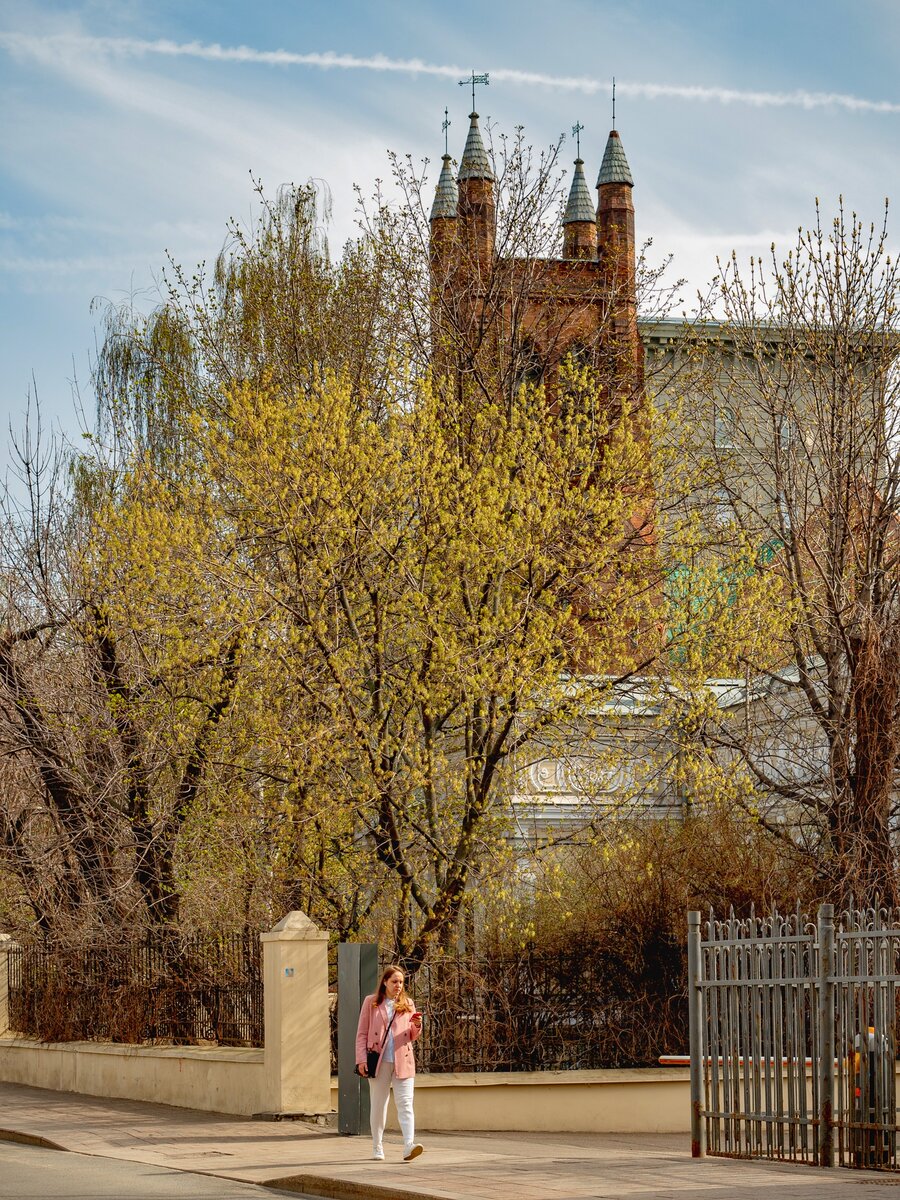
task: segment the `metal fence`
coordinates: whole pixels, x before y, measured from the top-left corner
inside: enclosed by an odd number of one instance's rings
[[[408,990],[425,1017],[417,1052],[419,1069],[430,1072],[550,1070],[655,1065],[660,1052],[687,1052],[687,1007],[681,947],[673,947],[664,972],[610,953],[608,946],[581,945],[570,953],[542,953],[528,947],[519,954],[484,956],[435,954],[411,977]],[[258,933],[187,937],[152,935],[135,940],[76,946],[33,944],[9,952],[9,1024],[18,1032],[47,1041],[91,1040],[136,1043],[263,1045],[263,1001],[261,948]],[[337,1005],[331,1006],[332,1062],[336,1069]],[[336,966],[329,984],[336,989]]]
[[[898,988],[900,981],[900,914],[879,910],[845,911],[835,925],[833,907],[823,904],[815,922],[804,915],[718,920],[711,916],[701,929],[700,913],[690,913],[688,946],[693,1154],[770,1158],[810,1163],[900,1170],[897,1158],[896,1043]]]
[[[408,991],[424,1016],[422,1036],[416,1045],[417,1068],[426,1072],[555,1070],[654,1065],[663,1051],[687,1051],[687,1005],[681,969],[673,968],[678,982],[648,981],[639,970],[629,970],[622,960],[587,944],[566,953],[543,953],[525,949],[521,954],[483,957],[435,954],[408,979]]]
[[[211,1040],[223,1045],[263,1045],[263,994],[259,934],[252,933],[188,937],[149,935],[141,939],[84,946],[27,945],[9,952],[9,1018],[13,1030],[48,1041],[90,1040],[188,1044]]]

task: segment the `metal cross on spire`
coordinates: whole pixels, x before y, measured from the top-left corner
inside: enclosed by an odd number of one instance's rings
[[[580,133],[585,127],[578,121],[572,128],[572,134],[576,137],[577,157],[580,160]]]
[[[489,86],[489,73],[477,74],[473,70],[469,79],[459,80],[459,86],[464,86],[471,85],[472,93],[472,111],[475,112],[475,89],[476,85],[480,85]]]
[[[615,110],[615,77],[613,77],[612,82],[612,127],[614,131],[616,127]]]
[[[448,113],[448,108],[445,106],[445,118],[442,124],[442,128],[445,135],[445,155],[449,155],[448,142],[448,131],[451,124]]]

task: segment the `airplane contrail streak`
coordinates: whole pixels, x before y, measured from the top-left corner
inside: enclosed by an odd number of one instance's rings
[[[326,51],[302,53],[282,49],[262,50],[246,46],[223,46],[217,43],[185,42],[61,34],[42,37],[12,32],[0,32],[0,47],[12,55],[43,59],[88,54],[140,58],[154,56],[264,65],[275,67],[311,67],[326,70],[353,70],[427,75],[458,79],[469,70],[458,65],[430,63],[417,58],[399,59],[380,54],[363,56]],[[854,112],[900,114],[900,102],[871,99],[841,92],[796,90],[786,91],[759,91],[715,86],[687,85],[621,80],[616,81],[619,94],[652,100],[669,99],[715,104],[807,109],[836,108]],[[542,87],[591,95],[608,91],[610,81],[588,76],[556,75],[502,67],[490,69],[492,80],[519,86]]]

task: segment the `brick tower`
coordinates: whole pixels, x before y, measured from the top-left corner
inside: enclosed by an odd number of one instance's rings
[[[609,134],[597,181],[598,202],[596,215],[598,263],[603,288],[614,301],[609,330],[619,350],[630,357],[639,372],[642,353],[637,324],[636,279],[636,254],[632,176],[618,132],[614,128]]]
[[[642,386],[642,355],[637,326],[636,263],[632,174],[617,130],[610,131],[597,180],[598,202],[593,206],[580,153],[576,159],[562,225],[561,255],[557,258],[510,256],[497,250],[496,180],[491,160],[484,146],[477,112],[472,112],[456,181],[449,152],[444,154],[430,218],[432,321],[436,360],[445,370],[455,359],[460,369],[478,375],[478,363],[509,361],[509,369],[498,368],[490,390],[516,385],[524,377],[540,377],[552,388],[558,365],[573,350],[597,366],[612,407],[640,405]]]

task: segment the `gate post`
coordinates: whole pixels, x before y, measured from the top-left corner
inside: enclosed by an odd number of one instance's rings
[[[687,947],[688,969],[688,1003],[690,1050],[691,1143],[692,1147],[692,1157],[701,1158],[706,1156],[706,1126],[701,1114],[704,1096],[703,1043],[703,997],[700,984],[702,963],[701,953],[700,912],[693,910],[688,912],[688,936]]]
[[[834,979],[835,967],[834,956],[835,944],[834,905],[822,904],[819,908],[817,917],[818,963],[817,977],[819,1041],[818,1080],[819,1090],[818,1137],[818,1162],[821,1167],[834,1167],[834,1069],[835,1047],[835,988]]]
[[[0,1037],[12,1031],[11,1027],[9,998],[10,990],[10,955],[20,948],[8,933],[0,933]]]
[[[265,1049],[264,1060],[266,1112],[277,1116],[281,1114],[324,1114],[330,1110],[330,1033],[328,975],[328,933],[321,930],[302,912],[292,910],[268,932],[260,935],[263,957]]]
[[[370,1107],[368,1082],[354,1072],[356,1060],[355,1045],[359,1014],[363,998],[376,991],[378,971],[378,948],[376,944],[339,943],[338,948],[338,1131],[344,1135],[360,1135],[368,1125]]]

